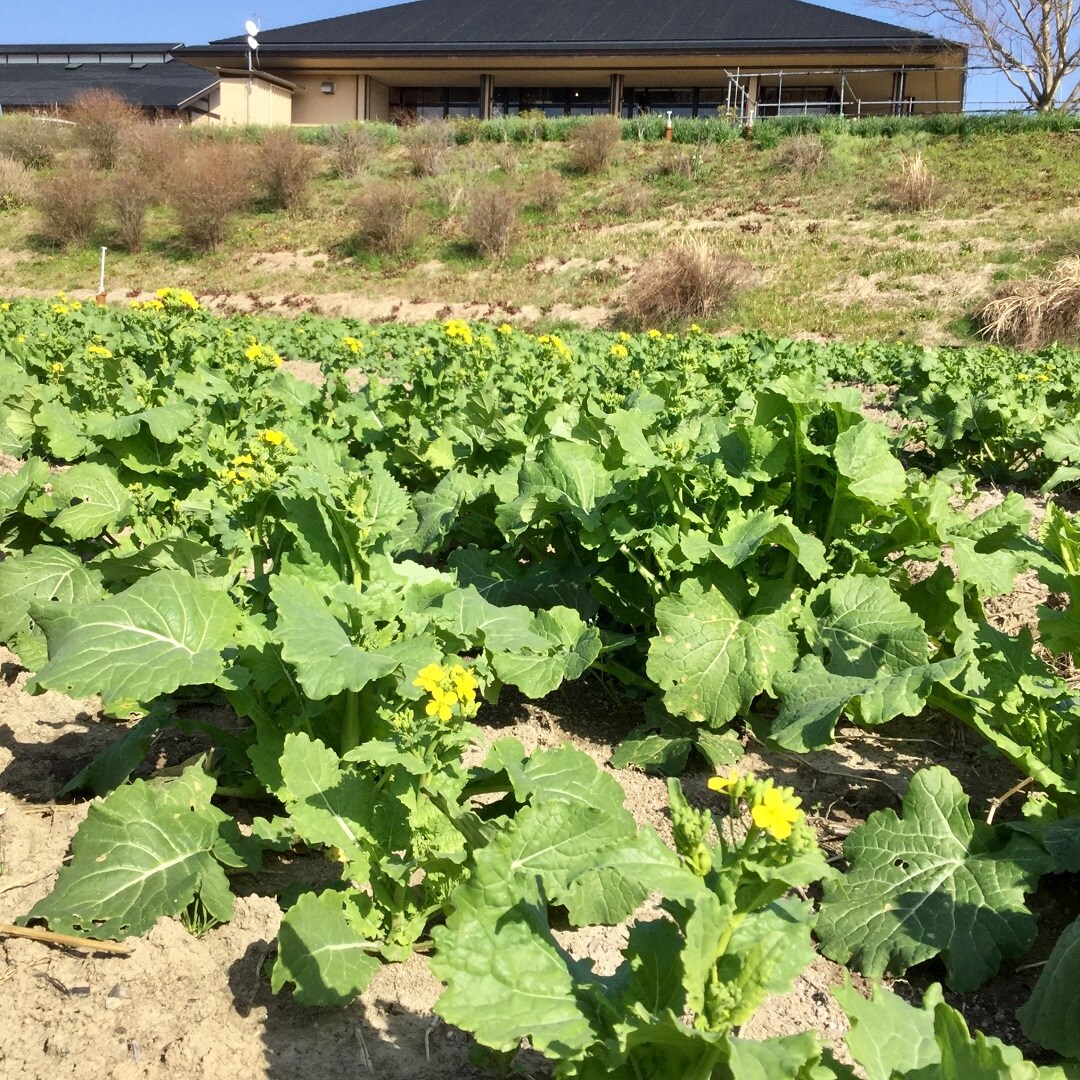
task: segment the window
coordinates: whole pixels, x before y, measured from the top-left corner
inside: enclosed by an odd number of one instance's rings
[[[759,88],[757,114],[763,117],[772,117],[792,115],[826,115],[839,112],[839,94],[834,86],[793,85],[777,83],[776,85],[764,85]]]

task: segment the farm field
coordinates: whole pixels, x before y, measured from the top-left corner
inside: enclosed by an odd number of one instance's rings
[[[540,332],[451,319],[416,326],[314,317],[214,316],[189,292],[168,289],[124,307],[22,298],[0,303],[0,921],[134,946],[129,957],[59,950],[3,936],[2,1068],[26,1076],[378,1076],[1023,1077],[1076,1076],[1075,976],[1080,612],[1080,369],[1074,351],[796,341],[754,333],[718,338],[701,328]]]

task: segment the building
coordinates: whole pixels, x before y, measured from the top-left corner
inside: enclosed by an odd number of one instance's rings
[[[794,0],[536,0],[507,4],[501,0],[416,0],[360,13],[259,32],[254,74],[249,77],[247,40],[242,36],[176,50],[176,55],[220,79],[206,112],[221,123],[335,123],[351,121],[500,115],[538,109],[548,115],[671,113],[677,116],[728,116],[741,121],[793,113],[861,115],[958,111],[962,108],[967,54],[963,46],[920,32]]]
[[[193,119],[205,113],[209,107],[207,92],[216,90],[218,77],[172,57],[177,44],[136,44],[0,45],[0,112],[58,112],[79,94],[99,88],[113,91],[151,115]]]

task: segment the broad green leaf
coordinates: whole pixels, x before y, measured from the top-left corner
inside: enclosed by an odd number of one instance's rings
[[[898,500],[907,487],[904,469],[891,450],[887,431],[881,425],[864,422],[855,425],[840,434],[835,444],[834,457],[838,471],[847,481],[847,486],[852,495],[882,507],[887,506]]]
[[[48,464],[40,458],[30,458],[16,473],[0,477],[0,517],[22,508],[27,498],[32,494],[36,494],[49,480],[50,476]]]
[[[817,1072],[814,1067],[822,1061],[823,1051],[815,1031],[798,1034],[768,1039],[759,1042],[730,1037],[729,1044],[728,1074],[732,1080],[778,1080],[782,1077],[800,1080],[839,1080],[854,1079],[854,1075],[847,1070],[840,1072],[826,1064],[824,1072]]]
[[[37,676],[36,685],[81,698],[99,692],[107,712],[148,702],[181,686],[212,684],[224,671],[222,651],[234,641],[239,615],[229,596],[195,579],[174,571],[157,571],[111,599],[67,608],[65,618],[44,627],[49,641],[49,661]],[[33,608],[32,615],[39,620],[41,608]]]
[[[1080,1058],[1080,997],[1077,993],[1077,987],[1080,982],[1080,919],[1069,924],[1060,936],[1030,998],[1017,1013],[1025,1034],[1032,1042],[1070,1058]]]
[[[849,982],[844,985],[832,987],[831,992],[846,1014],[851,1025],[844,1039],[852,1058],[865,1070],[868,1080],[891,1080],[895,1076],[917,1071],[940,1061],[940,1050],[935,1039],[933,1008],[942,1000],[939,986],[934,984],[927,990],[923,1008],[916,1008],[883,986],[875,985],[871,998],[866,1000]]]
[[[586,626],[577,612],[565,607],[556,607],[548,611],[541,611],[531,620],[530,629],[536,636],[548,643],[548,652],[540,653],[531,651],[497,652],[492,656],[492,666],[501,681],[516,686],[528,697],[540,698],[554,691],[564,682],[580,678],[600,654],[602,646],[599,630]]]
[[[144,761],[159,730],[170,722],[171,718],[163,712],[155,710],[141,720],[97,756],[58,792],[58,797],[63,797],[73,792],[87,791],[97,795],[106,795],[128,779],[133,771]]]
[[[81,559],[64,549],[42,545],[23,557],[13,556],[0,563],[0,640],[9,643],[18,654],[23,665],[32,670],[39,670],[47,661],[47,649],[44,634],[34,626],[30,611],[32,604],[48,605],[52,603],[73,604],[90,602],[101,595],[101,575],[95,568],[86,566]]]
[[[657,603],[655,616],[659,634],[651,640],[647,669],[664,694],[664,705],[673,713],[719,728],[748,709],[756,696],[763,692],[772,692],[775,676],[791,670],[797,657],[796,639],[790,628],[793,611],[785,597],[773,602],[761,602],[744,617],[718,588],[706,589],[696,580],[687,580],[676,594],[664,597]]]
[[[61,869],[52,893],[33,907],[23,921],[44,919],[54,931],[102,939],[117,939],[146,933],[161,915],[177,916],[204,891],[220,896],[229,889],[214,853],[223,830],[235,827],[229,818],[210,804],[216,782],[195,765],[173,780],[138,781],[114,791],[102,802],[92,804],[87,817],[72,839],[72,860]],[[217,903],[217,918],[223,915]]]
[[[620,742],[611,754],[610,763],[613,768],[624,769],[633,766],[653,775],[678,776],[684,771],[694,742],[687,735],[668,735],[653,731],[636,735],[632,733]]]
[[[277,608],[277,624],[273,634],[282,642],[282,657],[296,669],[297,678],[307,695],[314,700],[322,700],[346,690],[356,691],[393,671],[398,666],[395,659],[377,651],[366,651],[356,646],[325,600],[319,586],[302,578],[289,575],[278,575],[273,580],[271,595]]]
[[[96,537],[102,532],[126,523],[132,511],[132,503],[126,490],[119,482],[112,471],[99,464],[83,463],[59,473],[53,478],[52,497],[61,509],[52,523],[74,540]]]
[[[810,644],[831,673],[866,678],[897,674],[927,663],[930,653],[930,643],[922,622],[894,592],[887,578],[853,575],[827,583],[816,590],[809,599],[804,619]]]
[[[944,768],[932,767],[915,774],[905,795],[903,819],[892,810],[878,811],[848,836],[844,850],[851,867],[846,875],[826,883],[817,930],[826,956],[845,963],[851,960],[867,975],[900,974],[914,964],[942,954],[947,967],[949,985],[959,991],[976,988],[997,971],[1002,961],[1021,955],[1034,942],[1036,922],[1022,900],[1052,863],[1032,839],[971,821],[967,800],[957,780]]]
[[[777,516],[772,508],[745,515],[739,511],[733,511],[720,537],[721,547],[715,550],[716,557],[725,565],[734,568],[752,558],[762,546],[775,544],[795,554],[799,563],[811,578],[818,579],[825,575],[828,569],[824,544],[816,537],[802,531],[786,516]]]
[[[473,586],[451,592],[443,597],[441,602],[442,622],[446,629],[462,642],[466,648],[482,645],[493,653],[513,653],[521,651],[545,654],[550,646],[549,640],[532,629],[533,615],[525,606],[500,607],[488,602]]]
[[[312,1006],[344,1006],[355,1000],[365,989],[381,964],[371,953],[371,936],[365,934],[362,920],[354,915],[355,905],[346,894],[332,889],[318,894],[306,892],[285,913],[278,933],[277,954],[271,973],[271,988],[277,994],[288,981],[294,983],[294,997],[302,1004]]]

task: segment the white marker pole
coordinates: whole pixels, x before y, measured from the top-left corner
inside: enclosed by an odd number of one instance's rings
[[[99,284],[98,293],[96,299],[99,304],[104,304],[106,295],[105,290],[105,268],[107,247],[102,246],[100,250],[100,261]]]

